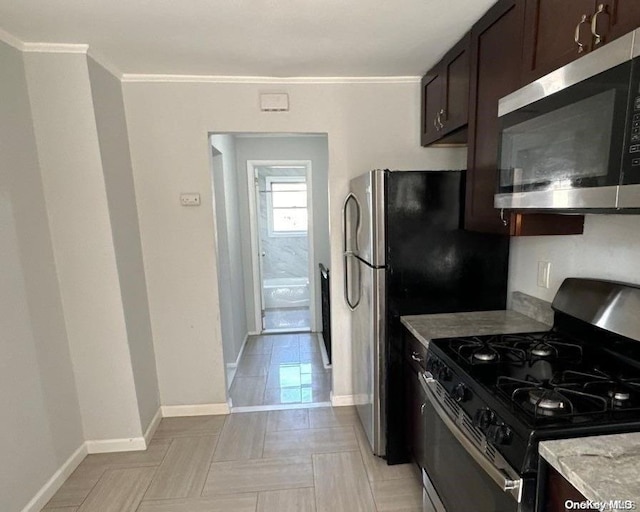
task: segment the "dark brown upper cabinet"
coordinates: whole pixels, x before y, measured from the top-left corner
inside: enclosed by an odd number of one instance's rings
[[[426,146],[435,142],[444,143],[466,143],[466,127],[468,120],[469,94],[470,48],[470,34],[467,34],[444,56],[442,60],[426,73],[422,80],[421,139],[421,145]]]
[[[568,63],[640,26],[640,3],[636,0],[525,0],[525,11],[523,65],[522,75],[523,83],[528,83]]]
[[[640,2],[636,0],[607,0],[598,2],[595,12],[592,17],[592,34],[594,38],[593,46],[596,48],[626,34],[640,26]]]
[[[498,100],[522,86],[520,70],[523,44],[522,32],[525,18],[524,0],[499,0],[471,30],[471,69],[467,172],[466,177],[465,228],[471,231],[519,236],[570,234],[582,234],[584,217],[549,214],[536,214],[501,211],[494,207],[494,196],[497,188],[499,139]]]
[[[471,30],[471,93],[469,117],[468,152],[465,211],[465,228],[474,231],[509,234],[510,230],[509,219],[503,216],[493,205],[497,182],[498,130],[498,100],[520,87],[520,71],[519,66],[522,53],[522,29],[524,21],[523,3],[516,0],[502,0],[489,10],[485,16]]]
[[[578,58],[593,49],[593,37],[591,31],[591,21],[596,9],[596,0],[525,0],[523,71],[522,77],[524,84],[530,82]]]

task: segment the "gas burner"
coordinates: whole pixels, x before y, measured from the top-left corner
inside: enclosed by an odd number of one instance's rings
[[[629,401],[632,395],[628,392],[623,390],[611,390],[608,392],[608,396],[614,400],[614,402],[618,402],[623,403]]]
[[[539,388],[535,388],[528,391],[530,405],[531,404],[537,408],[543,414],[559,412],[562,412],[569,409],[571,405],[569,401],[557,393],[547,389]]]
[[[538,343],[531,347],[530,351],[531,355],[536,357],[545,358],[553,356],[557,356],[557,349],[549,344],[544,342],[540,342],[542,343]]]
[[[473,359],[484,362],[490,362],[494,361],[498,358],[498,354],[492,349],[488,348],[486,349],[482,349],[478,350],[473,353]]]

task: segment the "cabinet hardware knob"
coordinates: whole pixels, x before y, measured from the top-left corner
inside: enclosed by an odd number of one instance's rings
[[[434,127],[438,132],[440,129],[437,120],[437,114],[434,118],[433,123]]]
[[[582,24],[589,24],[589,18],[587,14],[583,14],[580,21],[576,26],[575,30],[574,39],[575,42],[578,46],[578,53],[582,53],[585,51],[584,44],[580,42],[580,29]]]
[[[441,109],[439,112],[437,117],[439,125],[440,125],[440,129],[442,129],[444,128],[444,124],[442,122],[442,117],[440,116],[444,116],[446,121],[446,113],[444,109]]]
[[[591,22],[591,29],[592,33],[595,38],[594,45],[598,45],[602,43],[602,36],[597,33],[597,19],[600,14],[607,14],[606,9],[607,11],[607,6],[604,4],[599,4],[596,12],[593,16]]]

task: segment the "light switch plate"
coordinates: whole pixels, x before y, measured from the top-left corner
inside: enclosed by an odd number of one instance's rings
[[[180,193],[180,202],[182,206],[200,206],[200,193]]]
[[[538,263],[537,286],[544,288],[549,288],[550,276],[550,262],[546,261],[539,261]]]

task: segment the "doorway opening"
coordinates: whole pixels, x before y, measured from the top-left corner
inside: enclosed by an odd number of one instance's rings
[[[314,258],[313,233],[312,161],[247,161],[248,181],[255,185],[250,188],[250,210],[253,252],[252,264],[254,269],[254,302],[260,306],[256,308],[256,322],[262,333],[295,332],[308,332],[315,323],[315,310],[310,306],[315,294],[315,280],[311,279]]]
[[[328,142],[326,134],[215,133],[210,135],[213,192],[214,204],[220,324],[229,400],[233,412],[255,408],[260,409],[307,407],[329,403],[332,375],[322,331],[321,268],[330,267],[328,191]]]

